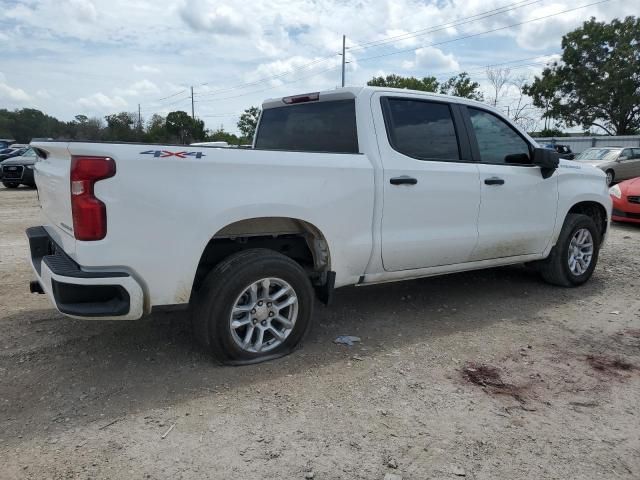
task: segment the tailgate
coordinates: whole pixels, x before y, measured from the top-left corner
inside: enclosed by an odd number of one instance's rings
[[[62,246],[65,252],[72,256],[75,252],[75,239],[73,235],[73,224],[70,193],[70,172],[71,156],[68,149],[68,142],[32,142],[32,146],[46,153],[46,158],[39,156],[34,169],[40,204],[46,220],[46,227],[49,234],[58,245]]]

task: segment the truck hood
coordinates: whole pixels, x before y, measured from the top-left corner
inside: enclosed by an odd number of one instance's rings
[[[559,173],[566,172],[571,172],[575,173],[580,172],[580,174],[587,175],[593,177],[600,177],[604,178],[604,172],[595,165],[590,162],[579,161],[581,162],[565,159],[560,159],[559,168]]]
[[[594,160],[592,161],[586,161],[576,162],[578,163],[592,166],[597,167],[606,163],[611,163],[607,161],[598,160]]]
[[[23,166],[34,165],[37,159],[33,157],[25,157],[19,156],[17,157],[10,158],[1,162],[1,166],[16,165],[21,165]]]

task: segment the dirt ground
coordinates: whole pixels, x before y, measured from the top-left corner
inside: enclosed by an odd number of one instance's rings
[[[28,294],[29,269],[24,228],[41,223],[35,190],[0,191],[0,478],[255,479],[593,479],[640,479],[640,227],[614,225],[592,281],[578,289],[549,287],[523,266],[377,286],[337,290],[333,307],[317,307],[313,329],[303,348],[285,359],[249,367],[220,367],[192,343],[186,313],[159,313],[138,322],[73,321],[57,313],[45,296]],[[351,347],[332,343],[338,334],[358,335],[363,341]]]

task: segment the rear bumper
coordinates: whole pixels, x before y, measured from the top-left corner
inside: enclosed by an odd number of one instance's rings
[[[71,259],[52,239],[42,226],[28,228],[26,232],[29,242],[32,268],[42,289],[51,299],[60,312],[73,318],[88,319],[113,319],[132,320],[141,318],[143,314],[144,295],[141,286],[129,273],[121,271],[87,271]]]

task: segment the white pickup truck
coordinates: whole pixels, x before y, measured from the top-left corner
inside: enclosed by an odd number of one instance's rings
[[[610,221],[611,203],[603,171],[559,158],[555,152],[544,149],[500,113],[481,103],[459,98],[406,90],[352,87],[265,101],[252,149],[113,143],[33,142],[39,158],[34,171],[46,225],[27,230],[36,280],[31,285],[32,291],[48,294],[60,312],[79,319],[137,319],[162,306],[189,305],[196,337],[218,358],[229,363],[254,362],[286,354],[299,344],[311,322],[315,297],[328,303],[334,288],[394,281],[526,262],[536,265],[546,281],[566,287],[583,284],[592,274]]]

